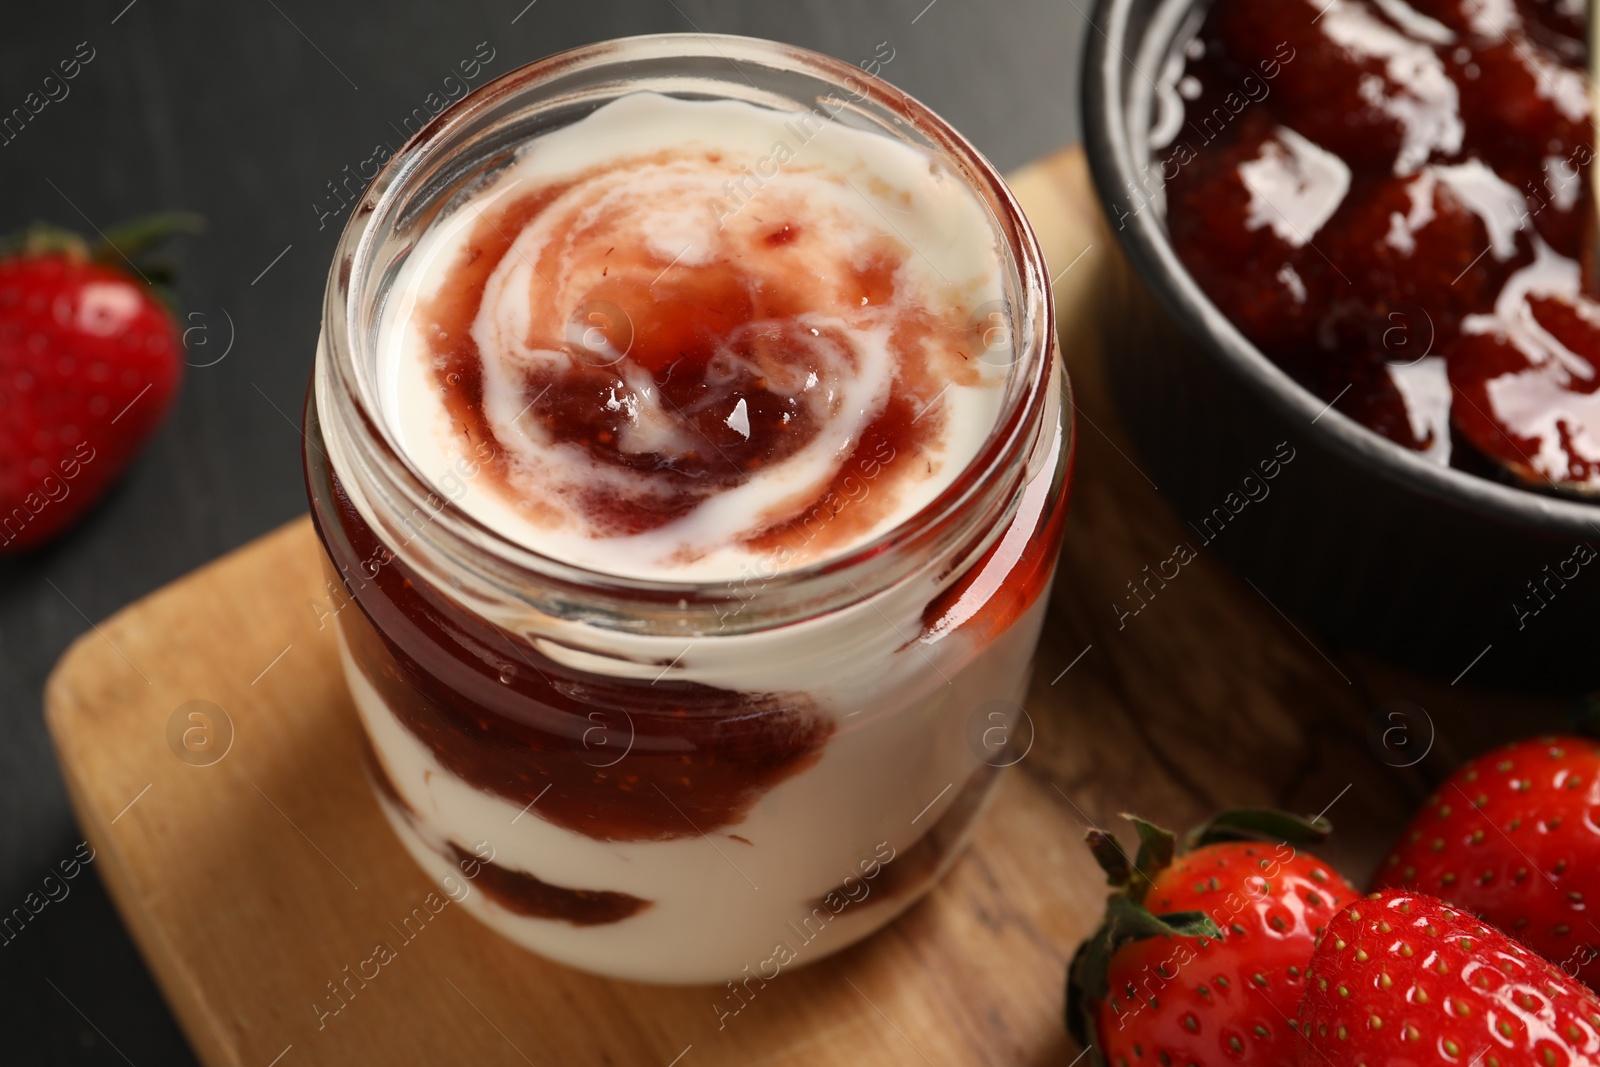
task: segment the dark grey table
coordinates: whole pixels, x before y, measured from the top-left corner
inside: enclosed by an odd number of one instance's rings
[[[379,140],[399,144],[395,126],[484,41],[494,52],[485,74],[494,75],[553,51],[616,35],[693,30],[777,38],[857,62],[894,51],[882,73],[963,129],[1001,168],[1012,168],[1078,137],[1075,74],[1087,0],[528,0],[319,4],[303,0],[98,0],[88,4],[33,4],[24,17],[8,10],[0,42],[0,113],[7,113],[83,43],[94,53],[63,99],[48,105],[0,152],[1,232],[42,218],[86,230],[155,209],[186,208],[207,216],[210,232],[182,247],[184,305],[194,363],[221,362],[189,370],[176,411],[123,483],[81,527],[50,549],[0,563],[0,913],[18,906],[79,840],[42,721],[40,692],[51,665],[74,637],[121,606],[304,511],[296,422],[313,356],[321,294],[337,226],[319,227],[317,204],[331,181],[366,158]],[[194,1059],[92,872],[0,949],[0,1063],[180,1064]]]

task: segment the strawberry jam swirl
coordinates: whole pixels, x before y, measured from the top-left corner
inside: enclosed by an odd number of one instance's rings
[[[1009,357],[984,346],[1002,303],[1000,260],[980,203],[948,167],[903,143],[806,116],[786,121],[752,105],[637,94],[609,104],[575,126],[541,137],[434,224],[410,259],[385,323],[380,370],[405,451],[440,485],[461,456],[475,460],[459,504],[502,535],[569,562],[613,573],[729,578],[756,559],[790,566],[832,555],[885,533],[934,498],[974,456],[1000,410]],[[617,155],[613,140],[626,129],[629,153]]]

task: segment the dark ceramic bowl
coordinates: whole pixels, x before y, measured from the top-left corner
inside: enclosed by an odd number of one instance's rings
[[[1196,549],[1206,546],[1230,562],[1279,610],[1315,624],[1307,636],[1325,651],[1344,642],[1465,682],[1546,691],[1600,687],[1600,505],[1542,495],[1435,464],[1333,411],[1269,360],[1214,307],[1177,257],[1169,241],[1147,164],[1155,78],[1197,27],[1206,0],[1097,0],[1083,68],[1084,126],[1089,163],[1107,218],[1125,257],[1107,276],[1106,350],[1112,391],[1149,473],[1191,526]]]

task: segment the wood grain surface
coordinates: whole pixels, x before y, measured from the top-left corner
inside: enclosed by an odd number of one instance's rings
[[[1339,828],[1325,855],[1359,881],[1422,794],[1460,757],[1554,719],[1557,707],[1410,675],[1345,652],[1284,615],[1200,549],[1136,616],[1118,617],[1126,587],[1193,538],[1139,468],[1106,397],[1094,327],[1129,281],[1093,201],[1081,155],[1069,150],[1023,170],[1013,181],[1051,260],[1078,411],[1079,458],[1063,556],[1027,707],[1035,734],[1029,755],[1008,773],[968,855],[928,898],[879,935],[829,960],[779,976],[718,1030],[719,988],[657,988],[597,979],[526,954],[448,906],[335,1015],[320,1019],[312,1005],[382,942],[431,889],[385,825],[360,771],[358,723],[343,686],[331,631],[317,630],[318,546],[307,519],[293,523],[128,608],[80,639],[57,668],[46,695],[49,727],[95,862],[200,1057],[210,1065],[400,1064],[675,1065],[1067,1065],[1077,1053],[1060,1022],[1064,968],[1076,944],[1097,922],[1105,888],[1080,839],[1089,824],[1113,826],[1124,809],[1183,826],[1224,805],[1279,804],[1310,814],[1325,809]],[[213,703],[216,752],[232,724],[226,754],[203,766],[176,757],[168,728],[191,700]]]

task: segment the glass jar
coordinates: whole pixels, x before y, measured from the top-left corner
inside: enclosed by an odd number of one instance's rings
[[[486,925],[544,956],[598,973],[669,984],[764,978],[839,950],[884,925],[927,891],[959,853],[1014,748],[996,747],[1020,713],[1060,539],[1073,444],[1043,254],[1016,203],[990,163],[926,108],[865,71],[800,49],[744,38],[666,34],[607,42],[549,57],[489,83],[442,114],[388,162],[351,216],[329,275],[319,351],[306,413],[306,472],[313,517],[327,554],[329,600],[321,622],[337,629],[349,685],[369,742],[369,774],[384,812],[415,861]],[[415,241],[458,190],[505,162],[517,146],[634,90],[737,100],[863,128],[932,151],[965,179],[992,222],[1004,270],[1005,306],[984,321],[986,354],[1010,365],[1000,416],[976,457],[934,501],[883,537],[813,564],[754,568],[736,582],[694,583],[621,577],[575,567],[496,534],[455,505],[473,462],[428,479],[399,450],[378,401],[375,343],[383,302]]]

